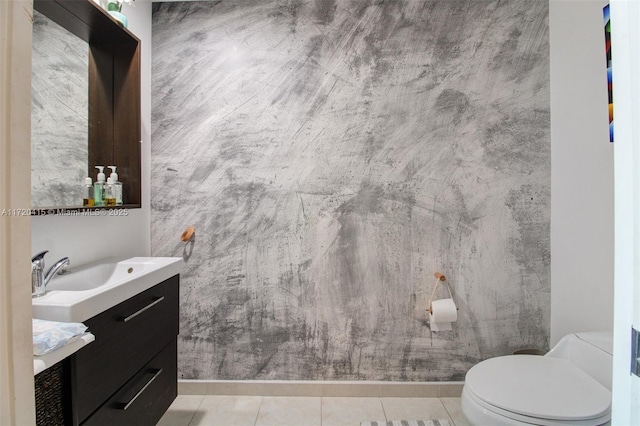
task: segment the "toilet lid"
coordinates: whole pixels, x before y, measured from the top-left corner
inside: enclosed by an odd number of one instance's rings
[[[603,416],[609,412],[611,403],[611,392],[573,364],[564,359],[542,356],[514,355],[494,358],[481,362],[470,369],[465,378],[465,385],[478,398],[500,409],[526,416],[551,420],[586,420]]]

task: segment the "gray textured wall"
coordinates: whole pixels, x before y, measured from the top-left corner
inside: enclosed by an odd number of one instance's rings
[[[550,179],[548,9],[547,1],[287,0],[154,3],[153,16],[152,148],[152,254],[185,256],[187,260],[182,282],[179,369],[182,378],[225,379],[461,380],[473,362],[524,347],[547,347],[549,334],[549,243]],[[460,317],[452,332],[430,333],[424,308],[437,270],[450,277]],[[184,247],[177,238],[190,223],[197,227],[195,244]]]
[[[32,92],[31,185],[32,207],[59,206],[81,206],[83,202],[82,186],[87,175],[88,150],[88,70],[89,48],[88,44],[38,12],[34,10],[32,60]],[[95,182],[96,172],[90,171]]]

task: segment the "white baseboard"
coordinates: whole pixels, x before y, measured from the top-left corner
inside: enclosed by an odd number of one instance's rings
[[[460,397],[464,382],[394,382],[372,381],[359,382],[355,381],[286,381],[268,380],[262,381],[192,380],[178,380],[178,393],[182,395],[241,395],[264,396],[303,396],[328,397]]]

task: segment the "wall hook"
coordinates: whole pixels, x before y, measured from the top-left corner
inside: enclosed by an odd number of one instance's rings
[[[181,238],[181,241],[186,242],[193,238],[195,231],[195,227],[193,226],[189,226],[183,233],[180,238]]]

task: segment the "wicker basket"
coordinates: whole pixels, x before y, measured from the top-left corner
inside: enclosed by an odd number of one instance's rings
[[[69,418],[66,414],[66,408],[65,401],[67,400],[64,389],[64,372],[63,363],[60,362],[36,375],[35,380],[36,421],[36,425],[61,425],[70,424]]]

